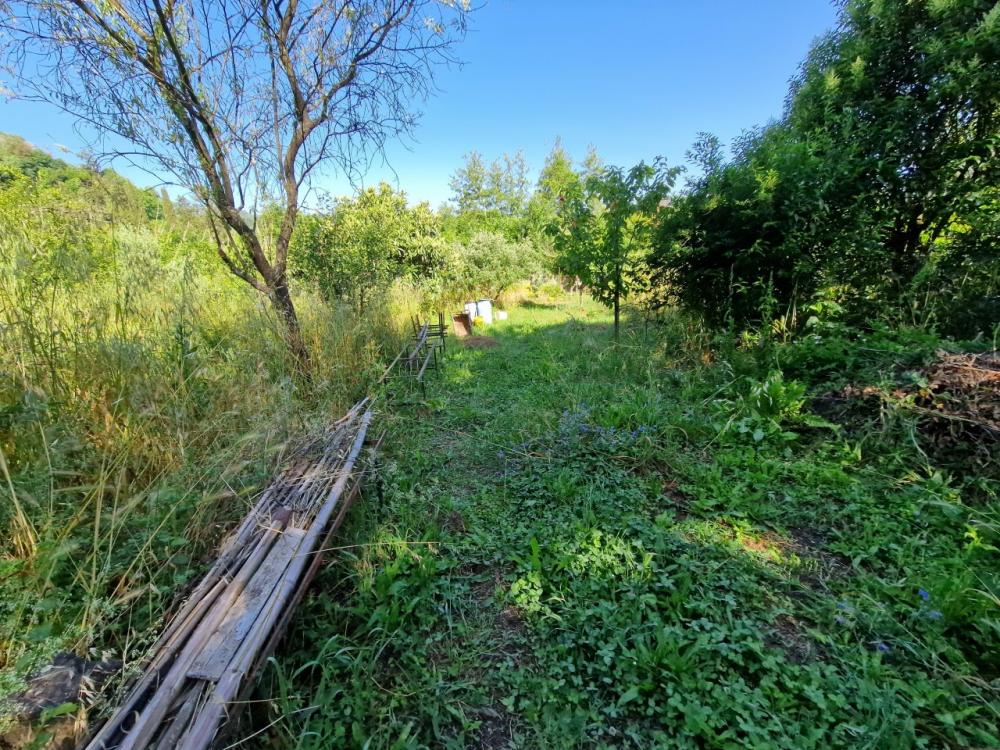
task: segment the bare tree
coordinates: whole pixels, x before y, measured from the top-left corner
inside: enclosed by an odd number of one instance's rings
[[[429,93],[435,65],[450,61],[452,48],[465,32],[467,0],[19,0],[0,2],[0,50],[21,96],[51,102],[79,118],[102,136],[95,149],[108,159],[126,158],[189,189],[207,207],[220,257],[231,272],[268,297],[285,324],[289,345],[307,372],[309,360],[286,277],[288,249],[310,177],[330,162],[352,178],[394,136],[410,131],[417,116],[411,104]],[[276,232],[262,232],[255,219],[260,208],[275,201],[283,212]]]

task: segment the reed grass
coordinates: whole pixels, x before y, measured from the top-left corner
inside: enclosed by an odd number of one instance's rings
[[[70,191],[42,191],[25,183],[0,190],[0,523],[7,530],[0,542],[0,695],[10,694],[28,673],[61,649],[92,656],[97,646],[127,658],[138,655],[177,592],[194,577],[222,534],[244,512],[293,443],[339,413],[372,381],[420,304],[415,290],[399,284],[361,319],[346,307],[326,304],[304,289],[296,296],[305,338],[314,356],[314,375],[308,384],[299,378],[268,302],[220,269],[199,232],[181,222],[149,221],[66,202]]]

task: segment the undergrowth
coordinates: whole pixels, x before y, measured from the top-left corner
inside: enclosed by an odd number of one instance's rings
[[[897,379],[948,344],[929,337],[916,353],[905,333],[837,368],[834,359],[856,347],[842,330],[835,340],[749,342],[711,334],[675,314],[612,345],[607,315],[592,305],[566,301],[520,306],[490,331],[498,347],[456,348],[425,400],[403,393],[382,417],[389,428],[379,494],[372,486],[340,536],[343,547],[315,586],[261,690],[258,720],[274,742],[286,747],[774,747],[797,748],[993,747],[1000,744],[1000,600],[997,481],[989,471],[964,473],[936,463],[922,449],[919,416],[900,408],[849,424],[814,408],[817,399],[843,383]]]
[[[198,229],[198,212],[170,221],[128,211],[127,202],[97,210],[78,184],[15,180],[0,191],[0,521],[7,533],[0,542],[0,699],[23,686],[23,679],[63,650],[96,659],[107,656],[130,663],[142,656],[173,600],[197,577],[225,531],[241,518],[291,446],[338,416],[376,377],[416,301],[403,287],[361,319],[343,306],[324,304],[304,293],[297,300],[315,369],[310,382],[298,377],[268,303],[222,270]]]

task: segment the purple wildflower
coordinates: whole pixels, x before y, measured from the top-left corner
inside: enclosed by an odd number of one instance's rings
[[[881,653],[886,654],[891,651],[891,647],[887,644],[883,642],[879,641],[876,645],[876,650]]]

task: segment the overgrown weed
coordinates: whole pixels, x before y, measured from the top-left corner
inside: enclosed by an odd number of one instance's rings
[[[520,747],[762,745],[795,748],[985,745],[998,743],[996,482],[936,469],[904,419],[840,431],[812,411],[813,399],[827,390],[836,372],[833,357],[853,344],[824,339],[820,345],[791,337],[762,358],[742,337],[712,338],[681,316],[627,330],[620,345],[612,347],[606,313],[568,298],[553,307],[519,307],[491,332],[502,343],[497,349],[454,352],[434,393],[421,410],[390,409],[384,502],[369,496],[346,533],[368,547],[330,567],[323,577],[328,593],[313,593],[278,664],[299,698],[273,702],[269,720],[281,719],[280,736],[289,747],[320,747],[325,740],[355,747],[469,747],[486,741]],[[860,352],[852,378],[896,376],[898,368]],[[314,640],[335,630],[344,640],[337,660],[313,662]],[[921,356],[943,342],[904,332],[903,339],[927,342],[921,352],[886,346],[892,359]]]

